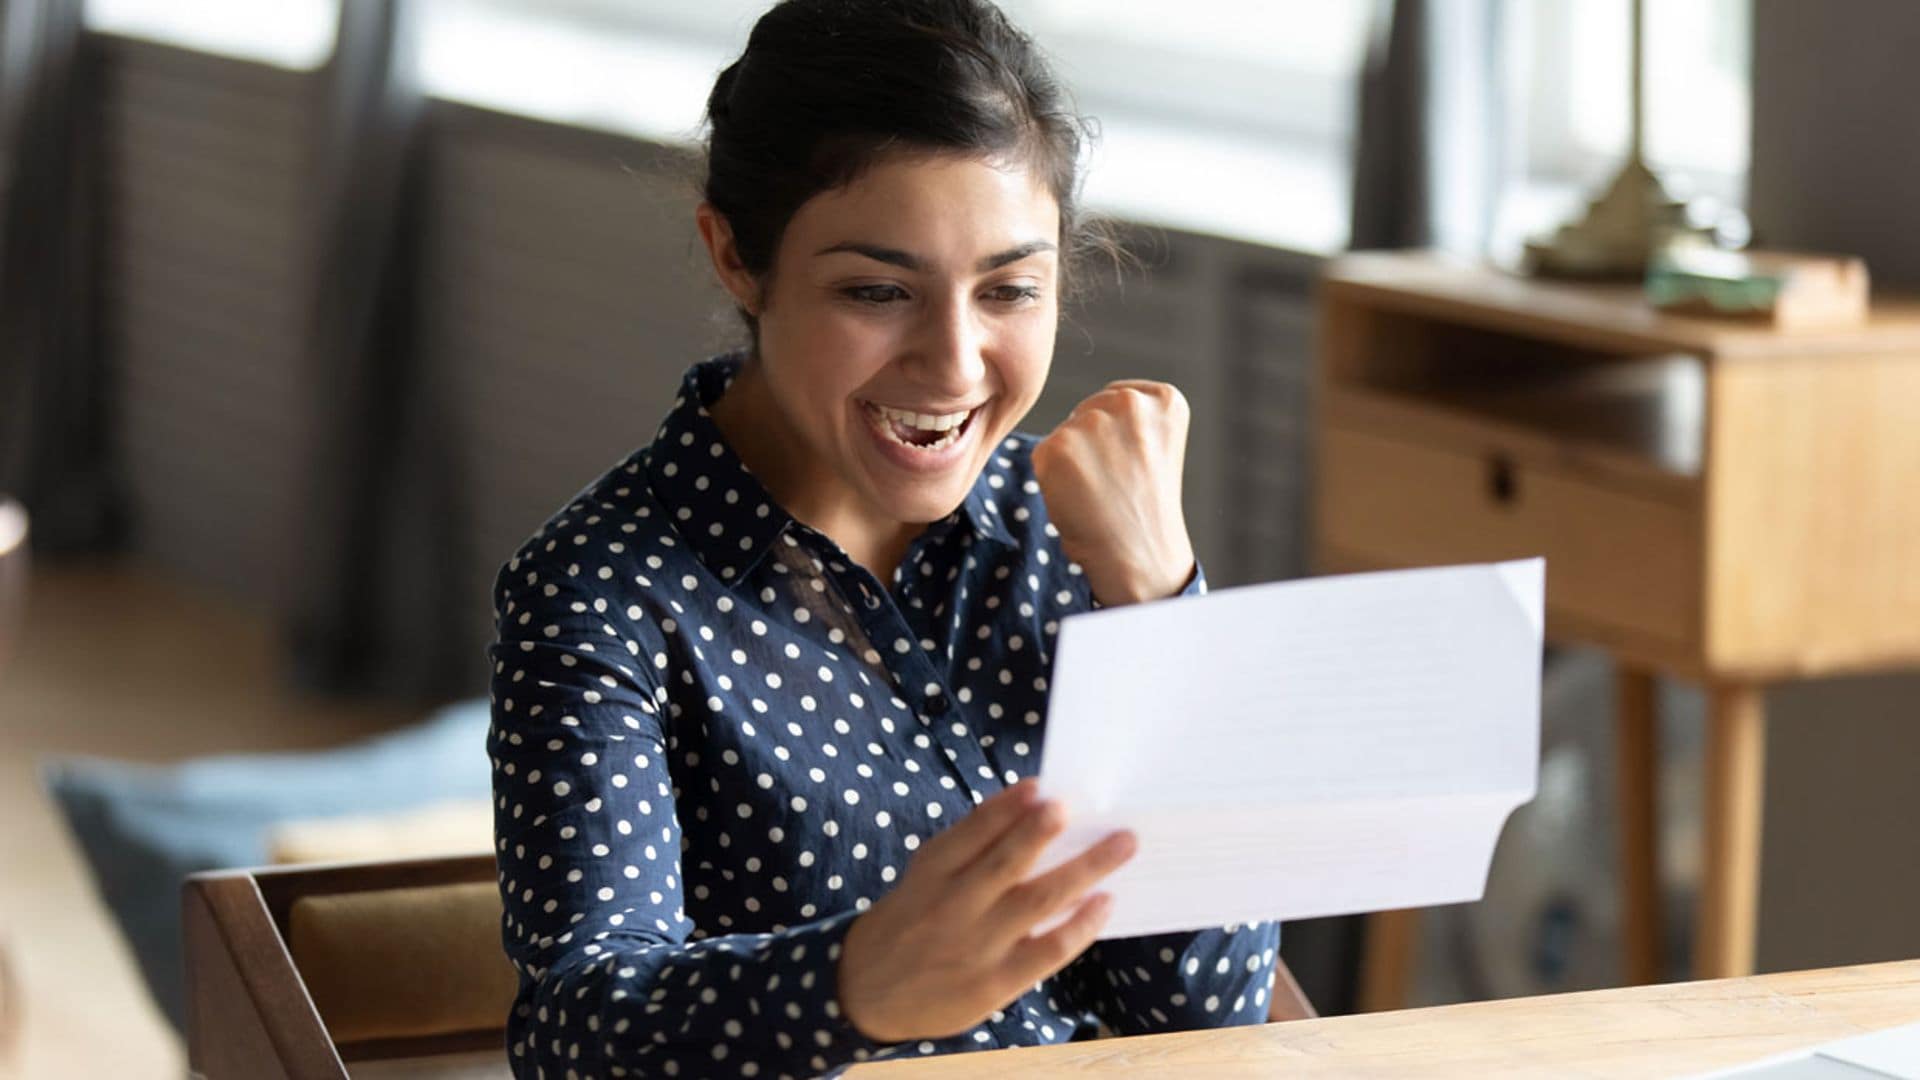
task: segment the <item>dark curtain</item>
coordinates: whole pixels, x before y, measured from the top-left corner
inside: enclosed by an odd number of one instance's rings
[[[1426,65],[1419,43],[1424,39],[1425,0],[1376,0],[1369,42],[1359,83],[1354,142],[1353,198],[1350,247],[1356,250],[1422,246],[1430,239],[1430,208],[1424,173],[1428,132],[1427,114],[1422,107]]]
[[[459,595],[464,555],[442,405],[430,391],[416,334],[429,162],[423,125],[426,103],[416,80],[413,8],[400,0],[359,0],[342,4],[336,51],[323,75],[316,167],[316,269],[311,332],[313,374],[322,423],[293,637],[296,670],[311,690],[435,699],[478,692],[473,659],[459,655],[462,636],[448,632],[449,624],[472,605]]]
[[[114,546],[124,533],[125,487],[115,470],[110,437],[108,369],[93,309],[98,235],[98,61],[82,30],[82,0],[0,0],[0,491],[13,491],[34,519],[34,547],[43,552],[96,550]]]
[[[1371,40],[1361,77],[1356,123],[1351,248],[1358,249],[1436,247],[1475,257],[1485,253],[1507,164],[1506,113],[1501,89],[1502,31],[1500,0],[1376,0]]]

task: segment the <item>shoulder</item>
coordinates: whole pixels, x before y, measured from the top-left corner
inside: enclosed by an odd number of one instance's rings
[[[677,548],[676,525],[655,490],[659,475],[672,476],[690,455],[696,418],[704,413],[704,401],[722,391],[740,365],[739,354],[725,353],[697,362],[686,370],[674,397],[651,441],[629,453],[568,499],[520,545],[498,572],[496,589],[525,581],[542,564],[560,567],[569,576],[636,561],[662,569],[667,557],[658,553]]]
[[[677,547],[671,524],[647,487],[645,463],[649,448],[638,449],[608,470],[560,506],[500,567],[494,579],[493,606],[502,638],[519,635],[519,627],[538,628],[575,625],[632,640],[656,648],[661,636],[654,619],[647,618],[654,577],[671,570],[666,557]]]

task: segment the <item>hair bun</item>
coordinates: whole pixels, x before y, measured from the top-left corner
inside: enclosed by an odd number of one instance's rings
[[[747,57],[743,55],[723,69],[717,77],[707,103],[707,114],[711,122],[721,122],[731,118],[733,111],[732,97],[741,72],[746,63]]]

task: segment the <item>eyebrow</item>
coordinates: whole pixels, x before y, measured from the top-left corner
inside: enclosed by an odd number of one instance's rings
[[[844,242],[819,250],[817,256],[839,253],[854,253],[875,260],[918,272],[926,269],[925,261],[913,254],[897,249],[855,242]],[[1056,245],[1047,241],[1035,240],[983,258],[976,266],[976,271],[983,273],[1005,266],[1037,253],[1056,250]]]

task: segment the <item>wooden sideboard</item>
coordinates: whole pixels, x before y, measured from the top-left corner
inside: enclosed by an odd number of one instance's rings
[[[1659,972],[1655,674],[1697,681],[1708,693],[1703,874],[1694,959],[1697,977],[1745,975],[1753,970],[1765,733],[1763,688],[1782,679],[1920,665],[1920,303],[1878,303],[1863,327],[1783,332],[1742,321],[1681,317],[1655,311],[1634,287],[1543,282],[1417,253],[1349,255],[1330,264],[1319,291],[1315,548],[1319,570],[1344,571],[1546,556],[1549,640],[1603,647],[1618,660],[1622,880],[1629,980],[1650,982]],[[1410,912],[1372,917],[1362,1004],[1385,1009],[1402,1003],[1416,922]]]

